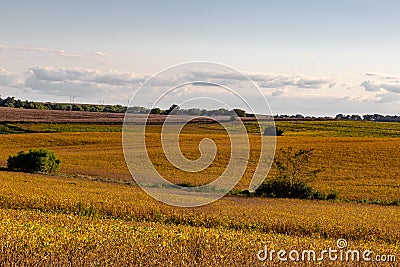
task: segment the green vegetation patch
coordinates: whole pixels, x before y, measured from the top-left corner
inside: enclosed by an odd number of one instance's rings
[[[56,158],[55,153],[46,149],[40,149],[36,150],[32,149],[27,152],[21,151],[16,155],[10,155],[7,162],[7,168],[11,171],[19,171],[35,173],[56,173],[61,163],[61,160]]]
[[[17,125],[11,124],[0,124],[0,134],[8,134],[23,133],[27,133],[31,132],[29,130],[24,128]]]
[[[333,137],[375,137],[400,138],[400,123],[396,122],[380,122],[358,121],[276,121],[275,126],[281,131],[283,131],[285,136],[310,136]],[[27,133],[80,132],[122,132],[122,124],[118,123],[109,123],[105,124],[97,123],[8,123],[4,124],[0,124],[0,134]],[[221,125],[217,124],[209,124],[193,125],[185,127],[185,133],[198,133],[199,129],[203,133],[207,132],[218,133],[218,132],[225,133],[225,129]],[[270,123],[260,122],[261,130],[255,122],[246,122],[244,125],[248,133],[257,134],[263,133],[266,127],[273,125]],[[232,130],[238,130],[239,126],[235,123],[228,124],[226,126]],[[159,129],[158,125],[156,128]]]
[[[275,123],[277,127],[285,132],[285,136],[312,136],[335,137],[387,137],[396,138],[400,137],[400,123],[394,122],[383,122],[349,121],[277,121]]]
[[[279,131],[283,131],[285,136],[309,136],[332,137],[375,137],[400,138],[400,123],[396,122],[382,122],[360,121],[276,121],[275,125]],[[248,133],[260,134],[260,129],[256,122],[246,122],[244,125]],[[199,127],[210,129],[223,131],[224,130],[222,126],[218,124],[212,124],[208,125],[203,125]],[[260,122],[261,131],[264,132],[265,129],[274,125],[270,122]],[[227,127],[233,130],[239,127],[237,123],[228,123]]]

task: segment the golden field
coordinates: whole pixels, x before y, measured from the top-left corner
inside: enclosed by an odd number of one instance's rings
[[[336,246],[337,238],[346,238],[351,249],[368,249],[381,254],[400,254],[400,207],[359,203],[354,201],[366,200],[399,201],[400,185],[399,175],[400,169],[400,139],[396,135],[399,130],[398,124],[385,124],[380,131],[374,123],[372,134],[365,131],[367,125],[362,124],[356,136],[348,136],[340,122],[336,126],[323,122],[307,122],[303,125],[287,122],[277,122],[278,127],[285,128],[285,136],[277,137],[277,147],[310,148],[316,149],[312,164],[325,169],[312,184],[318,189],[325,191],[333,189],[339,192],[340,198],[351,201],[321,201],[227,196],[209,205],[197,208],[177,208],[162,204],[152,199],[134,184],[125,163],[121,143],[121,131],[80,131],[78,126],[71,131],[59,130],[52,133],[29,133],[0,135],[0,165],[5,166],[8,155],[32,148],[48,147],[62,159],[60,175],[53,176],[0,171],[0,261],[2,265],[15,266],[38,265],[135,266],[276,266],[277,262],[259,261],[255,254],[266,245],[271,249],[311,249],[320,250]],[[218,149],[216,160],[207,171],[189,176],[168,163],[161,152],[159,126],[151,126],[147,135],[148,151],[158,170],[170,180],[179,183],[204,184],[216,178],[227,164],[230,147],[225,131],[202,125],[190,125],[184,129],[180,143],[183,153],[192,160],[199,156],[198,141],[206,135],[214,140]],[[246,189],[257,164],[259,135],[249,134],[252,151],[246,173],[238,185],[237,189]],[[325,261],[321,265],[350,266],[355,263]],[[51,126],[31,124],[23,126],[37,129]],[[363,262],[361,266],[379,266],[383,263]],[[300,262],[296,266],[308,266],[310,262]],[[350,127],[358,127],[355,121]],[[395,266],[393,262],[386,266]],[[289,261],[288,266],[295,264]]]
[[[84,179],[51,177],[40,175],[2,172],[0,178],[2,182],[2,189],[0,193],[2,226],[0,226],[3,255],[9,255],[8,262],[20,260],[21,266],[30,263],[45,263],[64,264],[71,262],[77,265],[105,265],[113,263],[118,265],[127,264],[149,266],[210,266],[224,264],[235,266],[257,266],[262,264],[256,257],[256,252],[264,246],[286,249],[324,249],[328,246],[334,247],[337,238],[345,238],[353,249],[370,249],[376,253],[392,255],[400,252],[400,234],[398,230],[400,215],[398,206],[384,206],[321,201],[226,197],[212,204],[198,208],[176,208],[162,204],[152,199],[135,186],[91,181]]]
[[[324,170],[313,183],[316,188],[326,190],[332,189],[338,191],[341,198],[352,200],[373,200],[377,199],[390,201],[399,200],[400,184],[400,138],[388,137],[343,137],[341,132],[327,136],[326,132],[311,131],[302,125],[295,130],[289,131],[283,137],[277,137],[277,149],[290,146],[296,149],[315,149],[313,161],[314,165]],[[53,150],[63,161],[60,172],[71,175],[82,175],[132,181],[131,176],[126,165],[122,149],[121,132],[56,132],[54,133],[40,133],[0,135],[0,164],[5,166],[8,155],[16,153],[21,150],[44,147]],[[218,152],[215,162],[205,171],[191,174],[189,179],[186,173],[172,166],[166,159],[163,153],[160,141],[159,126],[151,126],[147,135],[147,150],[158,171],[167,178],[176,183],[205,184],[217,178],[223,171],[229,159],[230,144],[225,132],[207,128],[203,126],[192,125],[183,130],[180,141],[181,150],[187,158],[194,159],[199,156],[198,143],[205,136],[214,140],[218,148]],[[259,151],[258,143],[260,136],[256,134],[250,134],[249,138],[252,149],[245,174],[236,189],[247,189],[249,182],[258,163]],[[388,133],[389,137],[394,132],[400,132],[400,126],[392,122]],[[317,125],[325,122],[309,122]],[[284,128],[289,122],[282,122]],[[365,122],[354,122],[361,124]]]

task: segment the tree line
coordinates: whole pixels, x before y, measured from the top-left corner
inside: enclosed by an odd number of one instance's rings
[[[389,122],[400,122],[400,116],[396,115],[391,115],[371,114],[366,114],[361,116],[359,115],[347,115],[339,114],[337,115],[336,115],[335,119],[340,120],[347,120],[359,121],[361,120],[366,121],[370,121]]]
[[[77,111],[100,112],[124,113],[127,107],[120,105],[107,105],[85,104],[77,104],[61,103],[41,102],[37,102],[25,100],[15,99],[15,97],[8,97],[4,99],[0,97],[0,107],[21,108],[26,109],[49,110],[54,110]]]
[[[162,110],[159,108],[153,108],[150,110],[150,114],[171,115],[181,115],[204,116],[227,116],[250,117],[255,117],[253,116],[255,115],[246,113],[246,111],[239,109],[228,110],[223,108],[218,109],[210,110],[195,108],[185,109],[181,109],[178,105],[174,104],[170,108],[166,110]]]
[[[0,107],[20,108],[27,109],[50,110],[78,111],[97,112],[125,113],[127,110],[127,106],[117,105],[108,105],[86,104],[59,103],[45,102],[37,102],[25,100],[15,99],[15,97],[8,97],[4,99],[0,97]],[[210,110],[194,108],[188,109],[182,109],[177,105],[172,105],[169,109],[165,110],[158,108],[151,109],[139,106],[129,107],[129,112],[139,114],[154,114],[167,115],[171,114],[178,115],[187,115],[210,116],[231,116],[236,114],[240,117],[251,117],[251,114],[247,114],[244,110],[238,109],[231,110],[223,109]]]
[[[95,112],[125,113],[127,110],[127,106],[117,105],[84,104],[63,103],[41,102],[37,102],[25,100],[15,99],[15,97],[7,97],[3,99],[0,96],[0,107],[5,107],[29,109],[48,110],[80,111]],[[139,106],[129,107],[129,113],[142,114],[179,115],[206,116],[228,116],[249,117],[253,117],[256,115],[247,113],[241,109],[228,110],[223,108],[210,110],[196,108],[182,109],[177,105],[173,104],[169,109],[163,110],[157,107],[151,109]],[[368,121],[389,122],[400,122],[400,115],[387,115],[375,114],[355,115],[357,114],[348,115],[338,114],[334,117],[326,117],[304,116],[300,114],[294,115],[275,115],[274,119],[319,119],[334,120]]]
[[[338,120],[359,121],[368,121],[389,122],[400,122],[400,116],[396,115],[392,115],[370,114],[360,115],[356,114],[346,115],[340,113],[333,117],[326,116],[322,117],[310,116],[304,116],[300,114],[292,115],[274,115],[275,120],[276,119],[299,120],[303,119],[308,120]]]

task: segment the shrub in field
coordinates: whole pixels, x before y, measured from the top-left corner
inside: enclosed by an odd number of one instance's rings
[[[54,173],[58,170],[60,163],[61,165],[61,160],[56,158],[54,153],[46,149],[40,149],[36,150],[32,149],[27,152],[21,151],[16,155],[10,155],[7,162],[7,166],[9,170],[13,170],[26,172],[37,173]]]
[[[267,126],[264,131],[264,136],[282,136],[283,134],[283,130],[279,129],[272,125],[268,126]]]
[[[308,183],[314,180],[319,172],[321,172],[321,169],[316,169],[311,166],[310,162],[314,149],[301,149],[297,151],[293,151],[292,147],[285,148],[287,149],[281,148],[279,149],[275,159],[274,164],[278,171],[277,179],[284,180],[288,181],[292,186],[300,182]]]
[[[264,183],[256,190],[256,194],[262,196],[268,197],[287,198],[313,199],[324,199],[325,196],[308,185],[304,182],[300,181],[301,182],[296,182],[292,185],[288,180],[278,179],[270,179]]]
[[[292,151],[294,150],[290,147],[286,149],[281,148],[278,152],[274,164],[277,169],[278,173],[277,177],[265,181],[255,192],[256,195],[260,196],[284,198],[318,199],[337,199],[337,193],[332,192],[327,195],[314,189],[314,188],[307,184],[316,178],[317,174],[322,170],[313,168],[310,165],[310,158],[314,149]]]

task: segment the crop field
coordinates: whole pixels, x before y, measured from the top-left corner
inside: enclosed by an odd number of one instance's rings
[[[336,239],[345,238],[350,249],[371,250],[376,254],[397,256],[396,262],[388,262],[386,266],[396,266],[400,258],[400,208],[398,204],[400,199],[400,123],[390,123],[331,121],[286,121],[276,122],[277,127],[284,130],[284,136],[277,137],[277,148],[314,149],[311,164],[323,170],[312,184],[316,189],[326,192],[334,189],[339,195],[339,201],[327,201],[245,197],[229,195],[211,204],[196,208],[179,208],[166,205],[151,198],[134,183],[125,162],[122,147],[121,124],[75,123],[71,121],[65,124],[47,123],[8,122],[0,126],[0,177],[0,265],[9,266],[78,266],[276,266],[278,261],[260,261],[256,254],[266,246],[271,250],[323,250],[329,247],[336,248]],[[179,140],[182,152],[188,159],[196,159],[201,155],[197,144],[205,137],[213,139],[218,150],[215,160],[207,170],[189,175],[170,164],[162,152],[159,125],[148,125],[146,135],[147,151],[157,170],[170,181],[194,185],[205,184],[217,178],[228,164],[231,146],[226,133],[220,126],[212,124],[190,124],[184,127]],[[10,172],[5,169],[9,155],[33,148],[49,148],[62,160],[60,173],[53,175],[30,174],[18,172]],[[246,190],[258,163],[260,135],[250,122],[248,127],[251,150],[248,166],[236,189]],[[319,266],[353,266],[355,262],[331,261],[325,259]],[[287,262],[287,266],[308,266],[313,262]],[[360,262],[361,266],[380,266],[384,263]],[[277,174],[273,167],[267,179]]]

